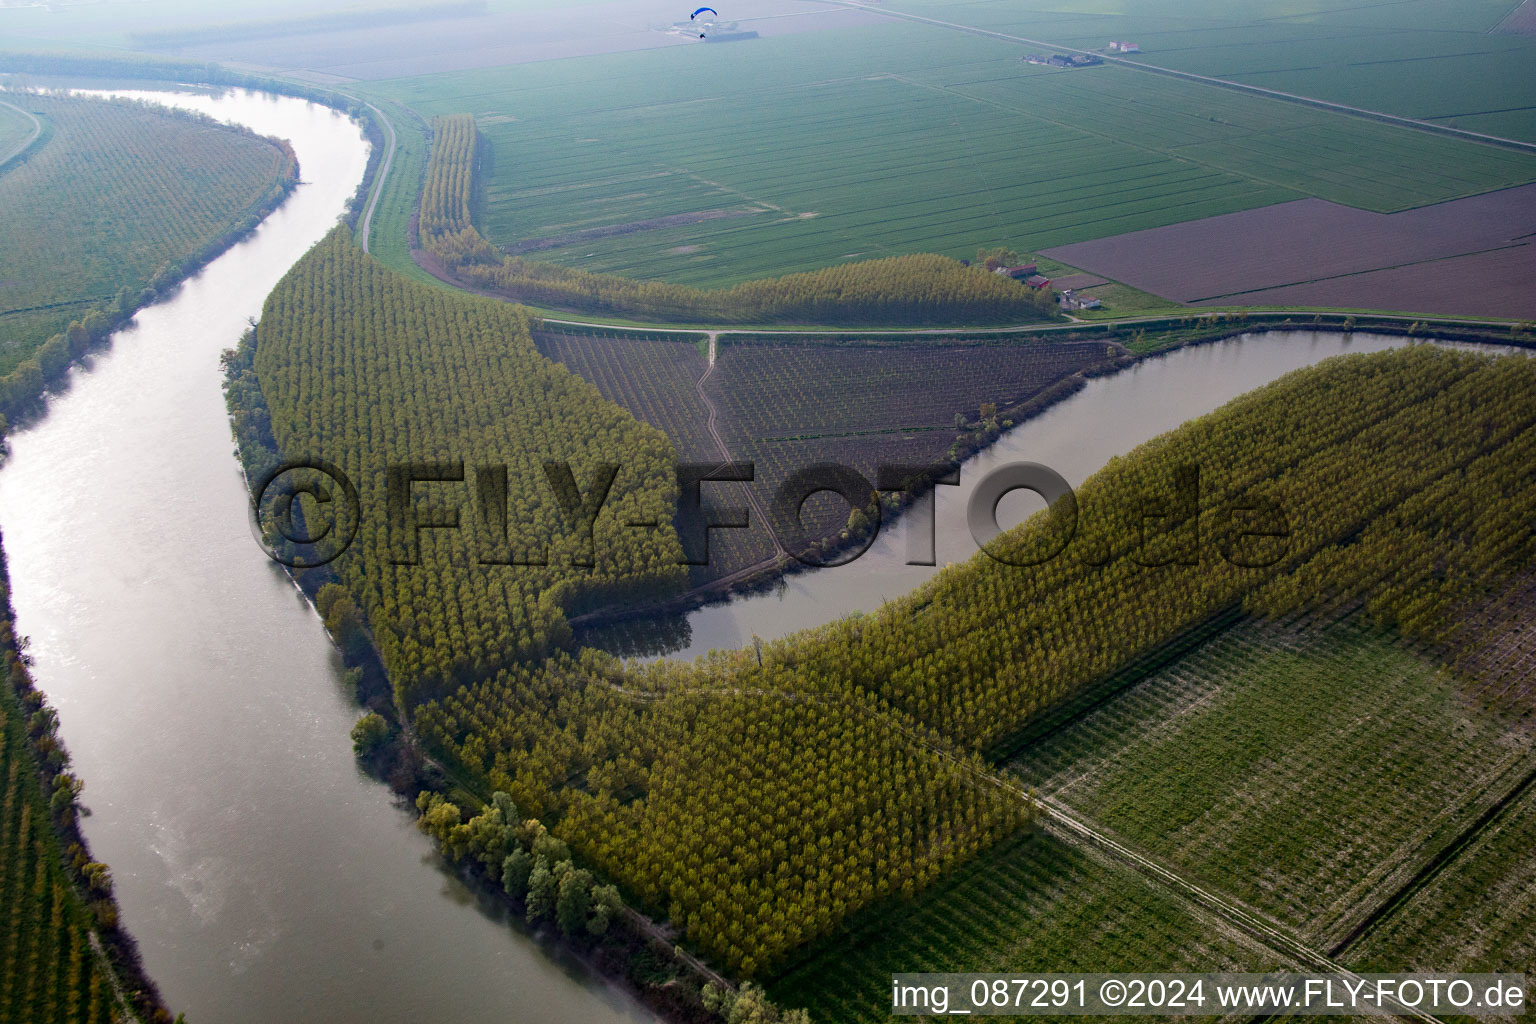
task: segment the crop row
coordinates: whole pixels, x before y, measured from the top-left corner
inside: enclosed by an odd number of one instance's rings
[[[1293,632],[1256,624],[1242,625],[1150,677],[1042,743],[1031,745],[1012,766],[1022,777],[1138,845],[1260,908],[1324,945],[1338,940],[1362,907],[1371,907],[1496,799],[1536,753],[1536,744],[1514,714],[1473,711],[1454,676],[1387,636],[1354,622]]]
[[[277,185],[286,154],[267,141],[195,118],[125,101],[31,94],[14,97],[17,103],[47,119],[54,133],[42,148],[0,178],[0,206],[6,210],[8,251],[4,284],[0,286],[0,312],[86,299],[98,302],[127,286],[134,296],[160,272],[200,253],[262,202]],[[0,373],[8,370],[82,312],[67,308],[50,320],[29,323],[26,333],[0,318]]]
[[[772,986],[773,995],[786,1005],[806,1005],[815,1021],[831,1024],[889,1020],[891,1005],[890,974],[900,972],[1149,971],[1257,971],[1278,967],[1273,954],[1216,928],[1130,870],[1042,833],[997,851],[895,912],[899,918],[870,915],[856,930],[822,946]]]

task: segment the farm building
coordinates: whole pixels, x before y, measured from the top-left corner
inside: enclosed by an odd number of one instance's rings
[[[1045,61],[1050,66],[1068,68],[1091,66],[1103,63],[1103,59],[1095,55],[1087,54],[1054,54]]]
[[[1028,277],[1025,283],[1035,288],[1046,288],[1050,286],[1051,282],[1049,279],[1037,273]]]
[[[1078,293],[1071,289],[1064,289],[1061,294],[1059,304],[1063,311],[1100,309],[1102,305],[1101,300],[1093,296]]]
[[[1025,265],[999,267],[995,269],[994,273],[1005,275],[1017,280],[1025,280],[1038,273],[1038,263],[1023,264]]]
[[[1121,42],[1111,41],[1108,45],[1109,52],[1114,53],[1140,53],[1141,51],[1139,44],[1132,42]]]

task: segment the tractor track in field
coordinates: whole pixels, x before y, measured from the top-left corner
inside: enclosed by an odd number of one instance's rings
[[[1386,898],[1329,951],[1331,956],[1340,956],[1404,906],[1422,889],[1459,858],[1488,828],[1507,814],[1511,807],[1536,786],[1536,769],[1532,769],[1509,790],[1432,857],[1411,877]]]
[[[722,465],[733,461],[728,448],[716,425],[718,414],[717,408],[706,392],[705,385],[716,369],[717,343],[719,331],[708,331],[708,343],[707,368],[695,383],[695,391],[709,413],[705,425],[721,456]],[[731,575],[737,578],[761,571],[776,564],[780,557],[788,557],[789,553],[775,534],[770,520],[751,488],[744,488],[746,497],[763,523],[775,547],[775,557],[745,568]],[[715,582],[718,587],[724,580]]]

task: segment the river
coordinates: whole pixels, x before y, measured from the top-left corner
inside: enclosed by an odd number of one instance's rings
[[[452,876],[386,789],[357,771],[347,735],[359,712],[342,686],[340,664],[310,607],[252,541],[220,387],[219,353],[232,346],[282,274],[330,229],[365,170],[368,148],[357,127],[328,109],[293,99],[233,91],[218,97],[176,92],[174,102],[293,142],[304,183],[260,228],[159,304],[145,309],[51,401],[45,418],[10,435],[11,454],[0,471],[0,526],[9,558],[19,633],[31,636],[36,678],[58,710],[90,811],[82,824],[97,856],[111,865],[125,920],[168,1004],[197,1024],[389,1024],[574,1021],[607,1024],[655,1019],[627,997],[500,920]]]
[[[997,443],[962,466],[959,485],[936,488],[935,553],[938,567],[971,558],[978,551],[966,525],[966,509],[971,493],[992,469],[1024,460],[1049,466],[1075,488],[1112,458],[1283,375],[1338,355],[1381,351],[1407,343],[1402,337],[1296,331],[1255,334],[1186,348],[1136,364],[1112,376],[1090,380],[1083,389],[1002,435]],[[698,609],[661,629],[641,623],[627,624],[618,633],[620,650],[652,650],[652,655],[688,659],[715,648],[739,648],[756,636],[768,641],[856,611],[873,612],[884,602],[905,595],[939,570],[935,567],[907,565],[906,521],[884,528],[864,555],[844,566],[806,570],[788,578],[780,587]],[[998,507],[999,524],[1012,527],[1045,506],[1044,501],[1026,490],[1005,495]]]

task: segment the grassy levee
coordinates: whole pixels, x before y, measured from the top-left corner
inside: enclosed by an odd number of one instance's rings
[[[396,147],[390,171],[383,183],[383,190],[373,217],[369,241],[370,253],[384,266],[415,281],[437,285],[442,283],[419,267],[411,257],[415,213],[421,189],[430,144],[426,125],[411,111],[400,104],[380,99],[377,104],[396,130]]]
[[[31,137],[35,129],[33,122],[23,113],[5,104],[0,104],[0,168],[4,168],[9,162],[9,157]]]

